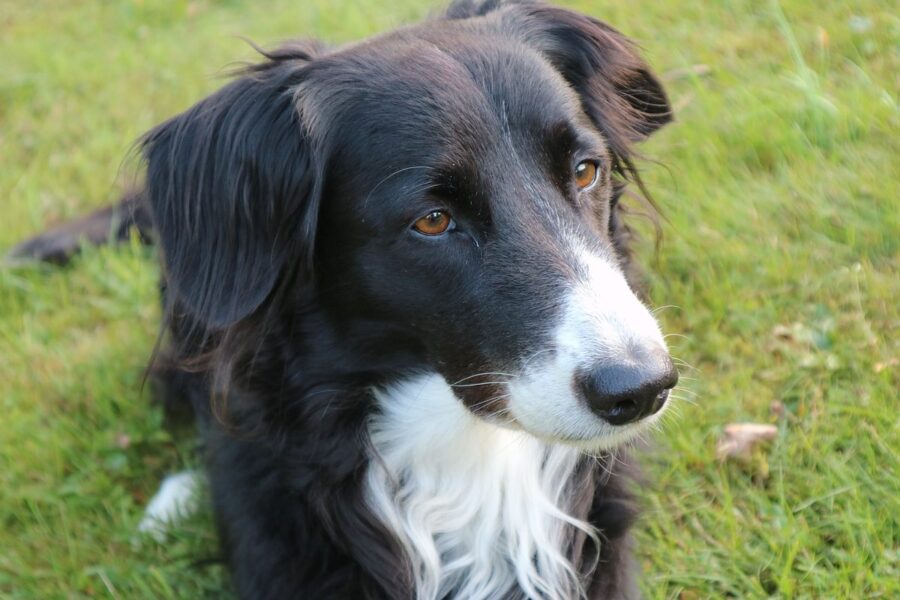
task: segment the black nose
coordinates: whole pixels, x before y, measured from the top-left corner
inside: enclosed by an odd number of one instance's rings
[[[659,411],[667,400],[670,389],[674,387],[678,380],[678,374],[667,352],[662,347],[626,360],[601,364],[579,374],[576,379],[576,383],[594,413],[613,425],[622,425],[639,420]]]

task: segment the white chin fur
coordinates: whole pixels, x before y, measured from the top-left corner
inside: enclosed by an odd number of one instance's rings
[[[588,451],[598,451],[619,445],[643,431],[659,417],[663,411],[633,424],[613,426],[594,414],[574,389],[575,374],[579,370],[604,361],[625,360],[634,352],[646,347],[666,347],[657,322],[629,287],[621,271],[611,258],[582,249],[577,252],[584,276],[572,286],[565,301],[560,325],[553,334],[552,347],[527,361],[521,374],[509,383],[509,413],[522,428],[543,439],[570,444]]]
[[[572,494],[566,489],[578,464],[579,451],[573,447],[546,444],[525,432],[499,428],[471,414],[441,376],[431,373],[373,392],[380,409],[369,425],[369,434],[375,452],[367,476],[367,498],[370,506],[401,543],[412,564],[417,598],[424,600],[442,598],[452,591],[454,597],[473,600],[506,597],[512,590],[521,589],[531,598],[571,599],[583,594],[576,571],[567,558],[567,527],[582,529],[596,542],[596,533],[588,524],[569,516],[567,502]]]

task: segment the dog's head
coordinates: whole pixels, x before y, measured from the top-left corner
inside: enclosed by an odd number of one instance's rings
[[[657,324],[627,283],[617,242],[616,203],[623,181],[633,173],[631,147],[671,119],[665,92],[626,38],[603,23],[572,12],[535,3],[456,4],[444,18],[329,52],[302,45],[284,47],[214,95],[150,133],[145,141],[149,194],[164,253],[170,292],[187,313],[209,330],[225,330],[299,296],[284,287],[303,288],[355,354],[394,354],[400,368],[438,371],[472,413],[543,437],[598,448],[616,442],[660,409],[678,379]]]

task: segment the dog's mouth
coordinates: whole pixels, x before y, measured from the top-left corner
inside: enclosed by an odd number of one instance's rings
[[[627,441],[645,430],[660,418],[670,403],[670,392],[677,385],[678,375],[656,320],[628,286],[622,273],[609,258],[585,250],[576,253],[581,264],[581,278],[572,284],[560,305],[557,324],[549,332],[540,349],[515,368],[504,373],[487,372],[460,382],[465,388],[453,386],[468,408],[481,418],[501,427],[523,430],[541,439],[592,449],[606,449]],[[481,400],[471,401],[473,395],[481,396]]]
[[[615,448],[632,440],[653,427],[663,416],[671,403],[670,389],[665,390],[644,410],[637,409],[638,402],[634,400],[620,400],[622,407],[617,411],[612,411],[610,420],[602,418],[588,408],[588,401],[582,397],[573,399],[579,404],[573,408],[568,398],[561,404],[569,405],[570,414],[563,414],[559,405],[555,405],[549,397],[540,411],[534,411],[535,399],[531,395],[535,391],[527,389],[528,384],[517,383],[510,385],[514,390],[508,393],[503,404],[494,410],[472,411],[482,420],[499,428],[525,432],[546,442],[573,446],[586,451],[600,451]],[[635,415],[622,422],[618,422],[622,414]],[[571,390],[562,390],[557,398],[571,394]]]
[[[539,375],[535,378],[519,377],[507,380],[467,384],[472,387],[481,387],[479,395],[472,394],[470,388],[463,388],[463,395],[458,386],[450,385],[457,397],[462,399],[469,411],[483,421],[501,429],[524,432],[546,442],[571,446],[590,452],[608,450],[629,442],[652,428],[663,416],[671,403],[671,387],[664,388],[656,394],[644,393],[644,397],[625,397],[614,400],[607,410],[598,411],[576,384],[553,389]],[[489,392],[483,386],[491,387]]]

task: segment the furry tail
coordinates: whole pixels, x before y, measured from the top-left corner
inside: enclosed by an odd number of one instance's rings
[[[71,220],[48,230],[13,247],[7,255],[6,260],[12,264],[36,261],[48,262],[61,265],[69,262],[79,251],[83,244],[98,245],[121,242],[128,240],[133,230],[137,232],[142,242],[147,244],[152,243],[152,220],[141,191],[127,193],[115,204],[97,210],[85,216]]]

